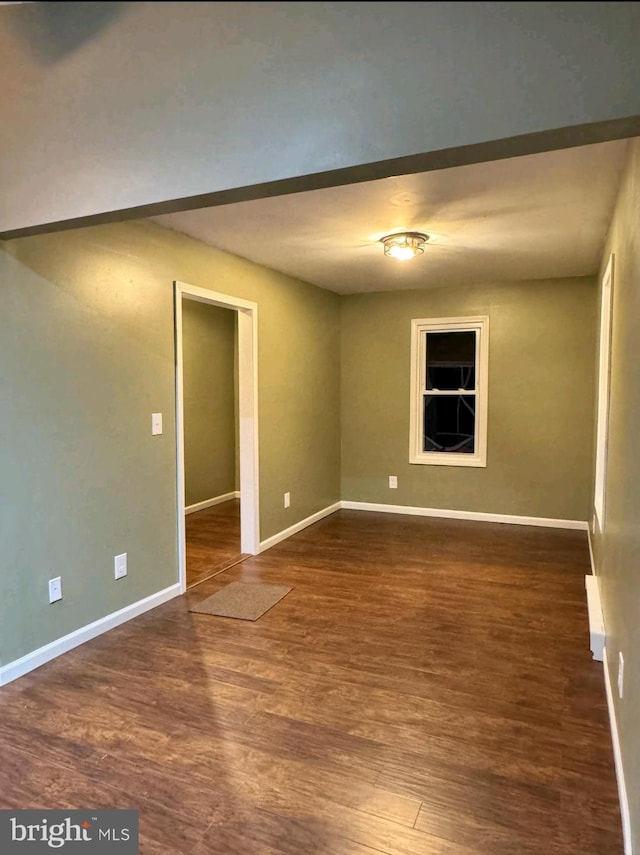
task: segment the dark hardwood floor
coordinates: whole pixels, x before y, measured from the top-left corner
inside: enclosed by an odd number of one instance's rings
[[[139,807],[143,855],[591,855],[622,855],[622,841],[601,663],[591,661],[583,576],[589,567],[585,533],[341,511],[255,558],[251,558],[171,602],[83,646],[0,690],[0,808]],[[202,599],[234,579],[291,584],[291,593],[255,623],[188,613],[188,601]]]
[[[240,522],[240,500],[234,499],[186,516],[186,561],[187,587],[194,586],[227,568],[245,557],[241,553]]]

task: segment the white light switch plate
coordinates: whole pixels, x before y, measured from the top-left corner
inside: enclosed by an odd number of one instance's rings
[[[49,602],[52,603],[58,601],[62,599],[62,590],[61,577],[57,577],[49,580]]]
[[[127,575],[127,553],[123,553],[114,557],[114,574],[116,580],[122,578]]]
[[[162,413],[152,413],[152,435],[161,435],[163,432],[163,428]]]

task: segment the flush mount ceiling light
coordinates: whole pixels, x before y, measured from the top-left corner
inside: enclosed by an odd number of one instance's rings
[[[407,260],[416,257],[424,252],[424,245],[430,237],[426,234],[415,232],[405,232],[401,233],[391,234],[381,238],[380,241],[384,247],[384,254],[400,260]]]

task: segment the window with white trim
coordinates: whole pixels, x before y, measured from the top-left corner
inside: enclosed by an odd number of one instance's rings
[[[489,320],[487,316],[412,320],[411,409],[410,463],[480,467],[486,467],[488,383],[488,344]]]

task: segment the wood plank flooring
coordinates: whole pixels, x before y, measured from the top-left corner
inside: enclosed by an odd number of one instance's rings
[[[590,660],[584,577],[589,565],[585,534],[576,532],[341,511],[255,558],[249,559],[169,603],[93,641],[0,690],[0,807],[135,807],[139,809],[143,855],[622,855],[620,821],[601,665]],[[202,599],[234,579],[292,585],[287,597],[255,623],[188,613],[188,601]]]
[[[192,587],[220,572],[245,557],[241,553],[240,522],[240,499],[233,499],[186,516],[186,564],[187,586]]]

